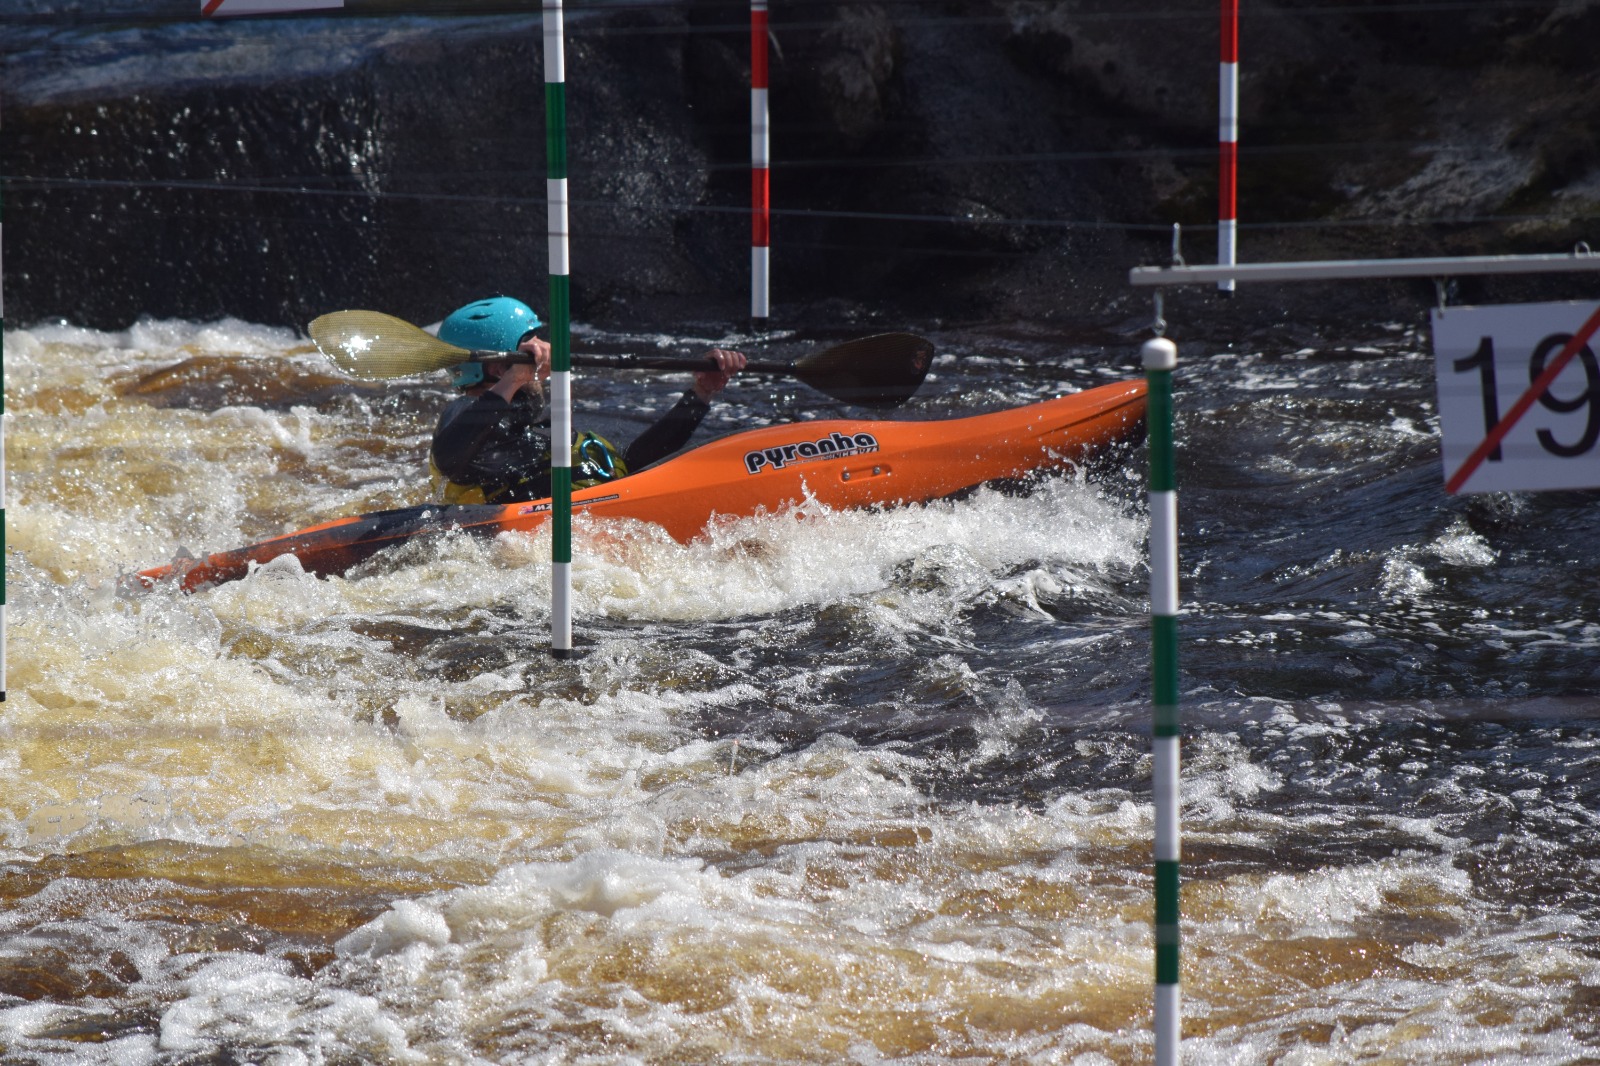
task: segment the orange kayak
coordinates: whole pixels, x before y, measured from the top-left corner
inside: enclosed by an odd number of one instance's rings
[[[846,419],[786,424],[740,432],[711,442],[619,480],[573,491],[573,515],[642,520],[658,524],[680,543],[692,540],[718,518],[775,514],[810,497],[835,510],[929,501],[989,482],[1072,465],[1115,443],[1136,438],[1144,431],[1145,383],[1134,379],[1043,402],[987,414],[937,421],[885,421]],[[145,588],[176,580],[185,591],[246,576],[252,565],[293,553],[307,571],[321,575],[340,574],[381,550],[416,538],[460,531],[484,535],[537,529],[548,519],[553,503],[547,499],[510,504],[422,505],[338,519],[238,549],[142,570],[134,579]]]

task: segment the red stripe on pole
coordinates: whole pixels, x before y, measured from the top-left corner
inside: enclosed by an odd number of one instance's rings
[[[1477,469],[1491,452],[1497,448],[1515,425],[1554,381],[1600,327],[1600,306],[1569,341],[1556,358],[1522,396],[1448,480],[1445,487],[1447,493],[1455,494]]]
[[[1219,202],[1218,215],[1219,221],[1236,220],[1237,184],[1237,142],[1219,142]]]
[[[752,10],[751,17],[751,84],[754,89],[768,89],[767,20],[767,12],[759,10]]]
[[[768,247],[770,242],[769,197],[769,172],[765,167],[752,170],[752,220],[753,224],[752,241],[754,247]]]
[[[1238,0],[1221,0],[1221,63],[1236,63],[1238,59]]]
[[[202,8],[202,17],[210,17],[220,7],[224,0],[206,0]]]

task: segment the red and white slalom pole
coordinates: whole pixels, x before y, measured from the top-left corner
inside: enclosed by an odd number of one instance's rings
[[[769,316],[769,260],[770,224],[767,0],[751,0],[751,150],[752,172],[752,270],[751,312],[752,326],[757,329],[764,327]]]
[[[1219,165],[1218,266],[1236,265],[1237,231],[1238,53],[1238,0],[1221,0],[1219,123]],[[1232,292],[1236,287],[1233,279],[1218,282],[1218,290]]]

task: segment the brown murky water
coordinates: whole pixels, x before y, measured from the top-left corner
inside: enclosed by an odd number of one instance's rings
[[[581,657],[559,664],[541,652],[548,625],[548,540],[451,541],[377,560],[343,579],[311,579],[286,560],[201,595],[118,596],[117,576],[188,549],[225,548],[338,515],[416,502],[439,382],[349,387],[291,334],[240,324],[146,323],[123,335],[47,327],[6,334],[8,698],[0,713],[0,1057],[9,1062],[1063,1062],[1147,1062],[1152,970],[1142,468],[903,510],[740,522],[686,547],[639,528],[578,527],[574,584]],[[1579,1062],[1600,1059],[1600,901],[1597,508],[1589,495],[1442,503],[1429,423],[1430,366],[1411,337],[1393,336],[1364,359],[1185,353],[1182,392],[1185,649],[1185,1056],[1190,1062]],[[938,336],[946,357],[910,413],[927,418],[991,408],[1130,373],[1135,353],[1075,350],[1046,335],[997,331]],[[825,412],[816,395],[751,383],[718,407],[707,432]],[[583,382],[579,417],[635,426],[671,397],[645,380]]]

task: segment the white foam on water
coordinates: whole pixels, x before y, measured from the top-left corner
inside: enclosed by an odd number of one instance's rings
[[[497,1019],[518,1019],[517,1048],[552,1053],[559,1047],[649,1061],[674,1050],[800,1058],[867,1042],[893,1057],[918,1043],[917,1032],[945,1027],[970,996],[993,999],[991,1010],[1016,1020],[1000,1026],[995,1045],[952,1031],[955,1039],[1004,1048],[1010,1031],[1044,1003],[1047,1016],[1070,1010],[1099,982],[1130,983],[1142,975],[1147,940],[1143,927],[1114,918],[1096,923],[1093,936],[1069,935],[1066,950],[1086,954],[1069,973],[1055,964],[1062,947],[1052,903],[1030,913],[1028,891],[1077,901],[1106,917],[1081,866],[1017,865],[1009,850],[1019,831],[1043,844],[1062,844],[1059,827],[1013,812],[972,812],[947,827],[949,838],[905,852],[923,818],[906,823],[912,837],[888,850],[837,837],[827,827],[850,834],[858,812],[881,826],[881,785],[855,779],[877,755],[826,744],[774,778],[728,779],[717,803],[700,803],[700,818],[731,817],[728,806],[751,802],[777,816],[766,788],[827,787],[831,819],[783,817],[797,836],[766,863],[723,870],[697,858],[588,846],[571,858],[505,867],[488,883],[402,902],[338,942],[338,961],[319,978],[292,982],[273,972],[211,974],[163,1019],[163,1037],[197,1052],[205,1039],[269,1046],[285,1039],[286,1018],[312,1024],[334,1045],[357,1046],[397,1027],[407,1038],[389,1042],[387,1052],[462,1062],[461,1049],[492,1040]],[[1020,893],[1017,909],[998,922],[940,914],[955,887],[976,899]],[[317,1005],[323,980],[370,990],[377,1009],[338,1015]],[[973,875],[940,859],[952,847],[990,856],[987,869]],[[266,999],[258,1028],[236,1031],[249,1003]],[[914,809],[922,801],[909,789],[901,797]],[[576,1018],[591,1035],[570,1031]],[[1086,1025],[1104,1041],[1111,1031]]]
[[[1484,569],[1494,565],[1499,555],[1482,536],[1458,518],[1442,533],[1432,541],[1419,545],[1403,545],[1388,552],[1384,558],[1380,590],[1383,596],[1392,602],[1425,605],[1436,588],[1436,580],[1428,574],[1430,565],[1441,565],[1461,569]]]
[[[287,967],[256,955],[236,954],[206,962],[178,983],[179,1001],[162,1012],[158,1048],[165,1058],[213,1054],[224,1049],[250,1049],[271,1059],[290,1054],[311,1062],[350,1057],[414,1064],[428,1063],[428,1057],[409,1047],[405,1031],[372,997],[340,989],[320,988],[287,972]]]

